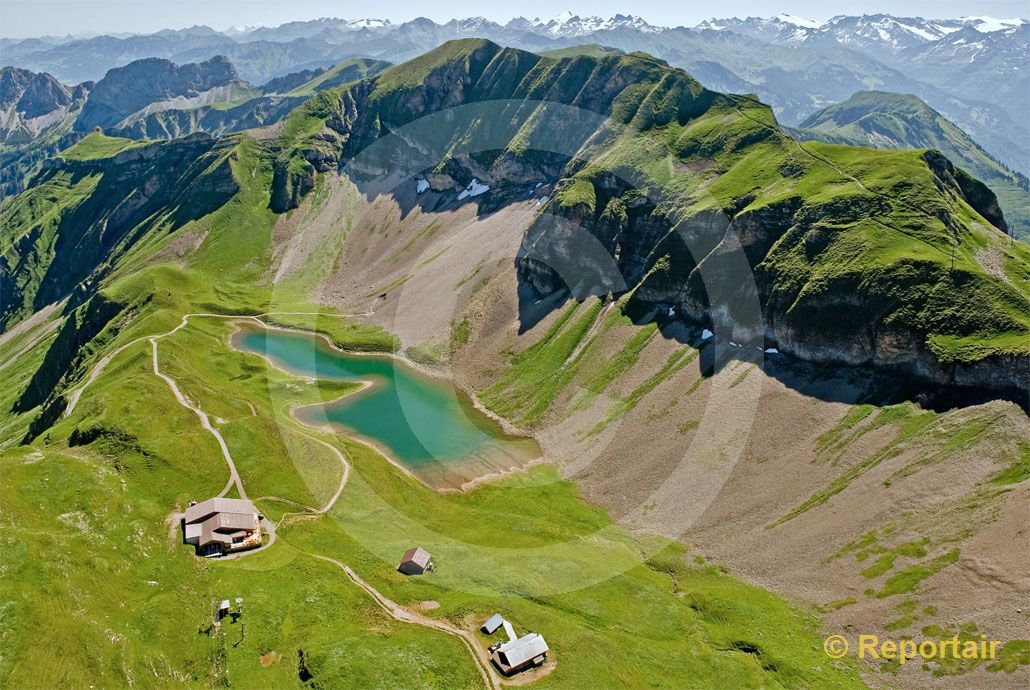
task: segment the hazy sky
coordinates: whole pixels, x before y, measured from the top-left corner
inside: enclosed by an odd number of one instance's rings
[[[441,0],[388,0],[376,3],[333,0],[0,0],[0,35],[11,37],[107,32],[145,32],[204,23],[220,30],[232,25],[251,24],[271,25],[326,16],[348,18],[376,17],[402,22],[422,15],[441,22],[456,17],[481,16],[503,22],[518,14],[528,18],[555,16],[566,9],[582,16],[598,15],[606,17],[618,13],[639,15],[655,25],[691,25],[712,16],[766,16],[783,12],[822,21],[836,15],[888,12],[897,16],[954,17],[972,15],[988,15],[1003,18],[1030,16],[1030,0],[897,0],[890,2],[871,0],[781,0],[770,3],[759,0],[733,0],[717,3],[682,0],[522,0],[512,3]]]

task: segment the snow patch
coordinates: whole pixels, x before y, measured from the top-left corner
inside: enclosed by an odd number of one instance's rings
[[[779,352],[777,348],[769,347],[771,348],[767,348],[763,351],[767,354],[779,354]]]
[[[417,181],[416,186],[416,193],[421,194],[428,190],[430,186],[429,182],[423,178]]]
[[[542,205],[546,203],[549,199],[550,198],[546,195],[540,197],[538,201],[538,205]]]
[[[482,194],[489,190],[490,186],[480,183],[475,177],[469,184],[458,196],[458,200],[474,197]]]
[[[972,17],[962,17],[961,20],[966,24],[971,26],[978,31],[982,33],[990,33],[1007,29],[1018,27],[1027,22],[1020,18],[1006,19],[1002,19],[986,16],[974,16]]]
[[[781,22],[795,25],[801,27],[815,29],[819,28],[824,24],[818,21],[795,16],[790,14],[783,13],[777,16],[777,19]]]
[[[705,340],[709,339],[714,336],[714,333],[710,330],[706,328],[702,330],[701,336],[701,340]]]
[[[661,27],[652,26],[639,16],[617,14],[606,19],[598,16],[581,17],[567,10],[551,20],[543,20],[539,18],[532,20],[531,25],[538,30],[556,37],[575,37],[588,35],[598,31],[625,28],[635,29],[647,33],[656,33],[662,31]]]
[[[926,30],[913,26],[899,22],[895,22],[898,26],[915,35],[927,41],[937,40],[939,37]]]

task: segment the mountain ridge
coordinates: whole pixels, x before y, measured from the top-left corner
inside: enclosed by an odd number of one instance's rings
[[[66,87],[48,74],[4,67],[0,74],[0,105],[3,109],[0,132],[7,146],[0,154],[3,169],[0,178],[0,199],[19,190],[44,160],[70,146],[87,133],[98,128],[110,135],[135,138],[173,138],[200,132],[219,134],[274,124],[316,92],[381,71],[389,62],[364,59],[347,60],[330,68],[298,72],[272,85],[289,85],[285,93],[256,89],[240,79],[230,60],[220,55],[206,62],[181,65],[157,58],[136,61],[111,72],[98,82]],[[38,82],[60,98],[26,104],[28,89]],[[33,118],[21,107],[50,108]]]
[[[992,187],[998,195],[1013,235],[1024,239],[1030,236],[1030,180],[998,162],[947,119],[916,96],[872,91],[859,91],[846,101],[829,107],[812,115],[796,128],[787,128],[791,134],[803,139],[881,148],[926,148],[939,150],[952,161]]]
[[[218,54],[229,55],[246,79],[257,84],[298,70],[327,67],[349,57],[362,56],[397,62],[409,59],[447,40],[478,36],[531,51],[561,49],[577,43],[602,43],[625,51],[644,50],[695,72],[697,59],[713,61],[751,83],[748,92],[759,93],[791,125],[828,103],[842,101],[855,91],[870,88],[915,93],[967,130],[1000,159],[1026,173],[1030,171],[1030,153],[1025,144],[1028,132],[1022,117],[1026,110],[1025,78],[1012,79],[1006,66],[1025,64],[1028,52],[1026,22],[977,18],[928,20],[877,15],[836,17],[821,26],[796,18],[705,21],[692,28],[653,26],[632,15],[586,19],[570,15],[553,20],[515,19],[504,25],[475,17],[438,24],[423,18],[401,23],[351,21],[331,18],[221,34],[212,30],[159,32],[150,36],[104,37],[51,43],[6,41],[3,60],[37,71],[48,71],[69,82],[100,78],[107,69],[138,57],[153,56],[180,62],[198,62]],[[943,48],[962,30],[973,31],[997,48],[968,60],[957,46],[927,60],[903,51],[931,51],[939,43]],[[806,57],[781,78],[772,68],[789,64],[777,46],[804,52]],[[711,43],[713,35],[731,33],[751,39],[751,46]],[[831,68],[821,75],[807,75],[805,70],[826,63]],[[749,67],[730,67],[738,53],[748,57]],[[729,81],[719,80],[707,85],[723,91]],[[879,64],[858,64],[858,54]],[[63,71],[62,63],[76,71]]]

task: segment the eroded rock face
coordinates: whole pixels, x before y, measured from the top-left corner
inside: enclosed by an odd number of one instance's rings
[[[110,70],[94,87],[80,117],[75,124],[79,131],[87,131],[97,126],[107,127],[114,126],[130,115],[153,103],[177,97],[189,98],[220,87],[224,87],[240,82],[235,69],[226,57],[218,56],[204,62],[178,66],[167,59],[149,58],[133,62],[125,66]]]
[[[10,107],[27,119],[37,118],[52,112],[64,106],[70,105],[74,99],[72,91],[47,73],[36,73],[23,69],[11,67],[5,67],[0,70],[0,110],[7,111]]]

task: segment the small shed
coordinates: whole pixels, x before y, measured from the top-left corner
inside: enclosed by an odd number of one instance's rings
[[[498,613],[494,613],[481,627],[481,631],[488,635],[493,633],[501,626],[505,619]]]
[[[407,575],[418,575],[432,569],[431,553],[419,546],[408,550],[404,554],[398,567],[398,571]]]
[[[487,634],[493,634],[505,621],[504,617],[500,614],[494,614],[485,620],[487,621],[478,628]]]

